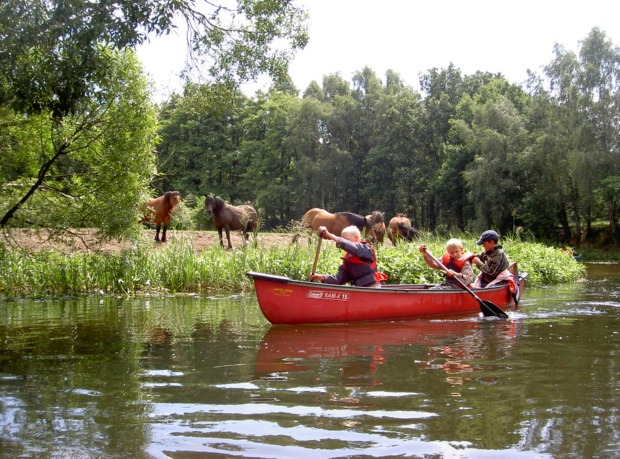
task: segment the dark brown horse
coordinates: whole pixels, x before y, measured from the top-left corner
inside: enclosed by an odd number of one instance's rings
[[[410,221],[405,214],[401,214],[399,213],[390,220],[388,227],[388,236],[394,246],[397,244],[398,239],[403,238],[411,242],[414,238],[421,239],[421,233],[416,228],[412,226]]]
[[[168,191],[163,195],[152,199],[141,206],[141,208],[143,215],[139,222],[155,224],[156,228],[155,240],[157,243],[166,242],[166,232],[174,209],[180,205],[181,199],[181,194],[177,191]],[[161,241],[159,237],[160,229],[163,227]]]
[[[381,212],[375,211],[371,216],[367,217],[349,212],[343,212],[331,213],[323,209],[317,208],[313,208],[306,212],[302,218],[302,223],[305,228],[316,232],[320,226],[325,226],[329,232],[339,237],[343,229],[348,226],[356,226],[362,233],[366,232],[367,236],[371,231],[374,223],[373,219],[384,218]]]
[[[230,236],[230,231],[241,230],[244,237],[244,244],[248,240],[250,232],[256,232],[258,225],[258,214],[254,207],[247,205],[232,206],[228,204],[220,198],[209,195],[206,197],[204,207],[208,213],[213,215],[213,219],[218,232],[221,246],[223,247],[223,237],[222,230],[225,230],[228,243],[228,249],[232,248]]]
[[[371,222],[371,226],[370,231],[367,231],[366,235],[366,239],[368,242],[373,244],[378,243],[383,243],[386,230],[384,219],[384,212],[375,211],[370,215],[366,216],[367,221]]]

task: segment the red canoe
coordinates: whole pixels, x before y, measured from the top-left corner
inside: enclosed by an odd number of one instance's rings
[[[385,285],[380,289],[326,284],[289,279],[289,277],[252,272],[246,274],[254,281],[257,298],[263,315],[273,324],[311,324],[404,319],[453,314],[462,314],[480,312],[480,302],[468,291],[457,289],[449,289],[433,290],[429,284]],[[480,300],[493,303],[503,310],[515,302],[508,285],[503,284],[483,289],[472,289]],[[517,300],[524,286],[524,276],[517,277],[519,286]]]

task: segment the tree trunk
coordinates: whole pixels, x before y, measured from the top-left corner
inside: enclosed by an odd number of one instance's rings
[[[558,214],[564,236],[562,242],[570,243],[572,236],[568,216],[566,210],[563,204]]]
[[[0,228],[5,228],[8,223],[18,211],[39,188],[43,183],[49,170],[56,160],[59,157],[64,154],[66,146],[64,144],[49,161],[42,165],[39,171],[37,180],[24,196],[11,208],[5,214],[0,221]]]

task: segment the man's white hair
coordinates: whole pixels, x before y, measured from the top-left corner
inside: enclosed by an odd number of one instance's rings
[[[348,239],[348,238],[352,236],[356,236],[359,239],[361,239],[361,233],[358,227],[352,225],[347,227],[346,227],[342,230],[341,235],[343,237]]]

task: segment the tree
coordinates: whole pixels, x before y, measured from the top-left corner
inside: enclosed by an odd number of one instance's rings
[[[295,51],[305,47],[308,37],[305,25],[306,13],[287,0],[239,0],[235,3],[170,1],[166,0],[118,0],[111,2],[76,2],[69,0],[53,0],[44,2],[33,0],[4,0],[0,7],[0,104],[7,104],[21,112],[48,110],[58,117],[71,113],[82,99],[90,96],[97,79],[108,71],[108,64],[104,50],[108,47],[119,50],[137,45],[145,41],[151,33],[167,34],[176,27],[175,20],[185,20],[188,44],[195,67],[208,68],[208,74],[219,82],[234,85],[265,73],[280,79],[288,74],[288,63]]]
[[[520,210],[520,205],[524,192],[521,187],[524,173],[519,159],[528,146],[530,141],[524,118],[508,98],[502,94],[498,94],[473,107],[473,121],[470,127],[461,121],[454,122],[455,126],[468,149],[475,153],[474,161],[464,174],[468,185],[470,201],[474,203],[477,218],[474,226],[478,228],[494,228],[502,232],[515,229],[515,217]]]
[[[88,137],[96,138],[101,134],[97,129],[102,113],[105,108],[114,106],[114,98],[129,96],[112,85],[113,78],[129,83],[119,69],[114,52],[141,44],[151,33],[166,34],[175,28],[175,18],[185,19],[188,32],[188,44],[193,53],[193,63],[206,67],[210,76],[231,87],[265,72],[277,78],[287,75],[287,66],[293,52],[306,44],[305,12],[286,0],[239,0],[235,5],[201,2],[196,8],[194,2],[159,0],[118,0],[111,2],[75,2],[71,0],[4,0],[0,6],[0,106],[28,116],[41,115],[49,117],[54,145],[54,153],[45,152],[37,166],[38,176],[33,185],[6,213],[0,222],[3,228],[46,181],[48,173],[75,148],[75,141]],[[130,105],[139,101],[115,99],[118,103]],[[71,171],[69,177],[75,178],[80,171]],[[139,98],[141,103],[148,107],[150,101]],[[140,75],[132,74],[139,81],[143,81]],[[146,137],[143,142],[149,143],[152,138]]]
[[[133,52],[129,50],[122,53],[108,52],[109,72],[106,79],[100,79],[96,94],[75,106],[74,114],[65,116],[61,122],[49,124],[50,112],[43,112],[38,115],[8,115],[6,119],[13,123],[13,135],[0,137],[1,148],[17,161],[12,168],[3,160],[2,176],[8,180],[2,189],[2,217],[0,225],[4,229],[10,224],[40,226],[61,230],[71,227],[97,227],[102,237],[129,236],[137,227],[136,206],[144,196],[144,188],[155,171],[152,153],[156,136],[155,110],[149,101],[148,86]],[[35,145],[29,138],[39,140]]]
[[[295,184],[296,173],[295,166],[295,153],[293,144],[290,140],[291,119],[297,114],[301,102],[298,97],[272,89],[269,93],[267,98],[259,100],[258,107],[254,117],[247,117],[245,121],[251,129],[250,125],[257,124],[261,126],[261,135],[251,139],[246,139],[241,146],[241,153],[249,163],[243,177],[246,184],[251,185],[252,191],[258,205],[261,209],[261,219],[271,226],[281,225],[289,219],[296,201]]]
[[[420,154],[421,147],[419,140],[422,127],[419,122],[423,119],[423,108],[420,94],[405,86],[394,72],[388,71],[386,75],[387,83],[377,103],[377,125],[376,143],[365,158],[365,169],[364,186],[362,190],[372,210],[378,209],[391,216],[397,213],[405,213],[415,221],[419,200],[419,190],[417,185],[422,177],[420,166],[416,159]]]
[[[419,197],[424,204],[425,211],[422,215],[422,222],[432,230],[436,229],[440,210],[440,206],[435,195],[431,191],[432,183],[438,172],[444,160],[444,149],[451,126],[450,120],[455,118],[457,107],[464,93],[463,80],[460,70],[451,63],[447,69],[441,70],[433,68],[420,77],[420,85],[424,98],[424,128],[419,134],[420,142],[424,147],[423,154],[418,155],[417,162],[422,170],[421,181],[418,185],[421,191]]]
[[[587,234],[594,219],[605,214],[610,217],[610,228],[616,238],[614,218],[616,202],[610,197],[608,184],[615,182],[614,177],[620,175],[620,162],[618,156],[620,141],[620,50],[612,44],[598,28],[593,28],[583,43],[578,56],[559,45],[555,45],[555,59],[543,69],[550,88],[543,93],[556,108],[555,113],[561,130],[566,134],[564,152],[565,174],[573,180],[567,198],[567,209],[574,223],[576,241],[582,240],[583,234],[582,222],[585,220]]]
[[[231,100],[229,94],[221,85],[189,83],[185,85],[183,96],[174,96],[170,102],[163,104],[160,116],[160,130],[161,141],[157,147],[159,177],[155,180],[160,193],[171,189],[178,190],[183,196],[216,193],[233,201],[240,197],[239,188],[239,179],[246,168],[239,155],[241,136],[238,132],[241,128],[243,113],[250,100],[240,92],[236,93],[236,98]]]

